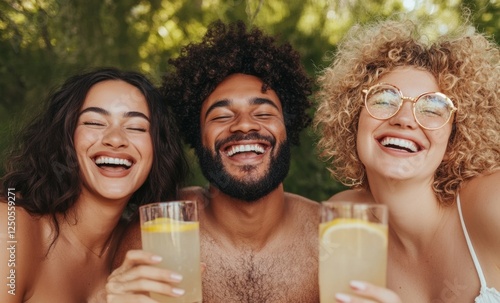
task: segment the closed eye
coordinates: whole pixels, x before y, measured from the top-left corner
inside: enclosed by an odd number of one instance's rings
[[[439,111],[434,108],[423,108],[419,111],[422,115],[429,116],[433,116],[440,117],[444,116],[444,112],[443,114],[442,111]]]
[[[132,127],[127,127],[128,130],[136,131],[141,132],[146,132],[147,130],[146,128]]]
[[[91,121],[87,121],[82,123],[83,125],[96,126],[105,126],[105,124],[100,122]]]
[[[269,113],[261,113],[259,114],[255,114],[254,116],[258,119],[266,120],[272,118],[276,116],[276,115]]]
[[[211,120],[214,121],[226,120],[231,118],[231,116],[227,115],[223,115],[225,116],[217,116],[212,118]]]

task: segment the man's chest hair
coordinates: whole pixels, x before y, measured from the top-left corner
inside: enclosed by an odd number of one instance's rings
[[[203,282],[204,302],[300,302],[316,302],[317,292],[317,271],[318,263],[317,250],[307,245],[287,246],[275,250],[260,252],[254,252],[250,250],[230,251],[224,250],[216,245],[202,245],[202,260],[207,266],[203,276]]]

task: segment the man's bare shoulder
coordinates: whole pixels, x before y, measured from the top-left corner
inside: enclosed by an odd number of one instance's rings
[[[313,206],[318,204],[317,202],[303,196],[296,194],[288,192],[285,192],[285,198],[287,201],[296,202],[305,206]]]
[[[183,200],[187,200],[196,201],[198,205],[198,210],[200,214],[205,208],[209,200],[210,196],[210,195],[207,189],[199,186],[189,186],[191,187],[186,187],[181,189],[179,192],[179,199]]]
[[[188,186],[190,187],[185,187],[180,190],[178,194],[180,199],[187,200],[195,200],[199,201],[205,199],[203,198],[207,195],[207,191],[205,188],[198,186]]]
[[[368,191],[364,189],[352,189],[343,191],[340,192],[335,194],[327,200],[330,201],[345,201],[357,203],[365,203],[374,202],[374,200],[372,194]]]
[[[304,218],[305,217],[309,217],[309,219],[314,219],[319,218],[319,210],[320,204],[317,202],[307,198],[306,197],[291,193],[285,193],[285,198],[288,204],[292,206],[292,212],[297,213],[300,217]]]

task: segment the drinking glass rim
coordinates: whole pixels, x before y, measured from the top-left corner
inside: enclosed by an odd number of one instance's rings
[[[152,207],[168,205],[183,204],[192,204],[196,205],[198,203],[194,200],[190,200],[186,199],[187,200],[181,200],[163,201],[155,202],[146,204],[139,206],[139,209],[152,208]]]
[[[343,201],[323,201],[319,203],[322,205],[329,205],[327,206],[333,205],[331,206],[339,205],[352,206],[375,207],[379,206],[385,208],[388,206],[385,204],[378,203],[372,202],[363,202]]]

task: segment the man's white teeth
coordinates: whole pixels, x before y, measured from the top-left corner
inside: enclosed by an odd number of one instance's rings
[[[418,151],[418,147],[417,146],[414,142],[407,140],[398,138],[386,137],[381,142],[382,146],[386,146],[390,145],[395,146],[409,150],[413,152],[417,152]]]
[[[132,166],[132,162],[126,159],[115,158],[107,157],[97,157],[95,161],[96,164],[104,164],[123,165],[128,167]]]
[[[257,144],[249,144],[247,145],[237,145],[233,146],[228,150],[227,154],[228,156],[232,156],[237,153],[244,152],[255,152],[260,154],[264,153],[264,148],[261,146]]]

